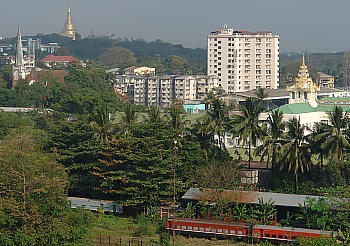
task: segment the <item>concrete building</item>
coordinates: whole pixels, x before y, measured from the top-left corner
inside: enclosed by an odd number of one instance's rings
[[[58,65],[63,67],[68,65],[70,63],[74,62],[78,62],[80,61],[72,56],[56,56],[52,54],[50,54],[48,55],[42,59],[41,60],[46,66],[50,68]]]
[[[281,106],[273,110],[280,110],[283,114],[283,121],[287,122],[295,117],[299,120],[301,125],[306,127],[305,134],[310,134],[316,123],[322,122],[328,124],[329,120],[328,113],[336,106],[342,106],[343,112],[350,111],[350,101],[349,92],[338,90],[334,88],[321,87],[312,81],[312,80],[309,76],[307,67],[304,60],[304,54],[302,58],[302,63],[298,72],[298,76],[295,80],[295,84],[287,88],[287,92],[289,92],[289,103]],[[320,98],[318,95],[322,88],[326,89],[331,93],[323,93],[324,97]],[[265,121],[268,117],[269,113],[263,113],[259,116],[261,121]]]
[[[334,76],[329,75],[321,72],[316,73],[318,74],[317,80],[317,84],[322,87],[329,87],[334,88]]]
[[[139,105],[144,105],[148,107],[154,105],[163,108],[169,107],[173,99],[181,99],[185,101],[201,101],[205,99],[207,93],[211,90],[218,87],[218,78],[214,76],[158,76],[116,75],[115,91],[121,95],[127,97],[131,103]]]
[[[155,68],[147,67],[134,66],[124,69],[124,74],[131,75],[149,75],[154,76],[155,74]]]
[[[217,31],[211,32],[207,37],[208,54],[207,61],[207,74],[211,76],[219,76],[219,85],[229,94],[261,88],[267,88],[274,89],[278,88],[279,82],[279,36],[275,35],[270,32],[252,32],[240,30],[229,29],[225,23],[223,28]]]

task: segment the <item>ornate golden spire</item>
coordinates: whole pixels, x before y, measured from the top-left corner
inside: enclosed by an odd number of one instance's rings
[[[319,90],[318,86],[317,85],[313,83],[312,79],[309,75],[308,69],[306,65],[305,66],[305,62],[304,53],[302,56],[302,64],[301,64],[299,69],[297,78],[295,80],[295,86],[303,89],[307,91],[312,90]]]
[[[298,71],[298,76],[294,79],[295,83],[291,86],[287,86],[286,90],[290,92],[290,96],[289,103],[296,103],[307,102],[313,107],[317,107],[317,91],[320,91],[320,86],[316,85],[318,84],[313,83],[312,79],[309,75],[308,69],[305,63],[304,53],[302,56],[302,62]]]
[[[71,16],[71,12],[70,5],[68,5],[67,18],[66,22],[62,31],[60,34],[60,35],[72,38],[74,41],[76,37],[76,32],[73,24]]]

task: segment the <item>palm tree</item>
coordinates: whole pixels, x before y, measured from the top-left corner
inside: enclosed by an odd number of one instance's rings
[[[90,123],[95,132],[94,135],[94,139],[98,142],[102,144],[104,144],[108,143],[111,138],[111,133],[114,127],[113,120],[115,119],[109,115],[108,109],[106,105],[102,105],[95,110],[93,114],[91,123]]]
[[[138,116],[138,112],[136,112],[135,107],[135,105],[128,103],[125,108],[123,114],[121,114],[121,124],[123,125],[125,132],[126,135],[135,124],[136,124]]]
[[[152,105],[147,113],[147,117],[145,116],[143,116],[144,120],[149,123],[154,124],[159,124],[163,122],[162,116],[160,111],[158,107]]]
[[[212,148],[214,141],[214,135],[212,131],[208,131],[207,126],[206,118],[205,117],[201,117],[195,122],[191,130],[192,134],[196,137],[200,144],[201,148],[204,152],[205,158],[207,162],[210,154],[212,154]]]
[[[251,146],[256,146],[257,142],[262,136],[262,130],[259,124],[259,116],[262,111],[260,104],[256,102],[253,98],[247,98],[245,102],[245,107],[240,107],[243,115],[238,115],[234,117],[231,123],[233,124],[231,131],[235,136],[239,136],[239,139],[243,145],[248,144],[248,169],[251,165]]]
[[[184,109],[183,104],[181,101],[175,100],[171,103],[173,104],[168,108],[166,118],[167,120],[171,125],[174,130],[179,130],[189,123],[189,120],[186,120],[185,110]]]
[[[256,148],[255,153],[257,155],[261,155],[262,160],[267,155],[267,164],[271,159],[272,167],[272,172],[276,164],[277,155],[280,151],[282,140],[282,136],[285,129],[285,125],[283,121],[283,112],[277,109],[277,110],[271,112],[267,118],[267,122],[266,131],[263,127],[262,129],[264,136],[262,140],[263,144]]]
[[[314,139],[321,142],[321,148],[324,152],[327,157],[333,156],[339,161],[344,161],[344,149],[349,148],[350,146],[349,142],[349,138],[346,134],[345,131],[348,127],[349,122],[349,118],[347,112],[343,113],[343,109],[339,106],[335,106],[331,111],[327,113],[330,121],[330,125],[324,127],[328,129],[324,132],[319,134]]]
[[[307,136],[304,135],[305,127],[301,125],[299,119],[293,118],[287,122],[287,131],[283,135],[285,142],[282,147],[280,163],[281,164],[280,168],[284,169],[286,165],[288,172],[293,171],[295,176],[295,192],[297,192],[298,184],[298,174],[309,170],[311,166],[311,157],[312,155],[309,143],[307,141]]]
[[[268,92],[266,92],[266,90],[264,88],[260,88],[253,93],[257,96],[260,101],[262,101],[269,96]]]
[[[223,157],[222,152],[227,149],[226,148],[223,139],[225,135],[226,130],[228,126],[229,120],[227,105],[226,104],[222,99],[216,97],[214,98],[213,98],[210,105],[210,109],[209,109],[204,117],[204,119],[207,125],[205,126],[207,131],[208,132],[212,132],[213,136],[217,136],[218,138],[218,145],[220,153],[220,158],[222,158]]]
[[[321,147],[321,144],[325,141],[326,137],[324,133],[328,131],[332,127],[328,125],[321,122],[317,122],[314,126],[311,133],[307,136],[310,146],[312,154],[317,155],[318,155],[318,160],[317,164],[321,167],[323,167],[324,159],[326,155],[325,154]]]

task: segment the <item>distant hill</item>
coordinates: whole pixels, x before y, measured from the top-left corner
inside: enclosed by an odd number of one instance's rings
[[[60,36],[59,34],[39,34],[31,37],[41,39],[43,44],[51,42],[57,42],[62,47],[66,48],[70,54],[82,59],[98,60],[100,55],[113,46],[117,46],[126,48],[133,52],[137,58],[144,56],[154,57],[157,53],[161,58],[165,58],[171,55],[176,55],[185,58],[189,63],[189,65],[199,65],[205,67],[206,65],[206,55],[207,57],[206,49],[200,48],[193,49],[191,48],[185,48],[180,44],[175,45],[164,41],[158,40],[150,42],[140,39],[135,40],[133,39],[108,39],[108,37],[87,38],[74,41],[69,38]],[[1,41],[1,43],[16,43],[16,38],[9,38]],[[24,39],[28,37],[23,37]]]

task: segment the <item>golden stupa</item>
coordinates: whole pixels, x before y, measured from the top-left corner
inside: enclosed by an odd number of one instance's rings
[[[70,5],[68,5],[67,19],[63,29],[61,33],[60,34],[61,36],[65,36],[73,39],[74,41],[76,37],[76,32],[73,24],[71,16],[71,12]]]

